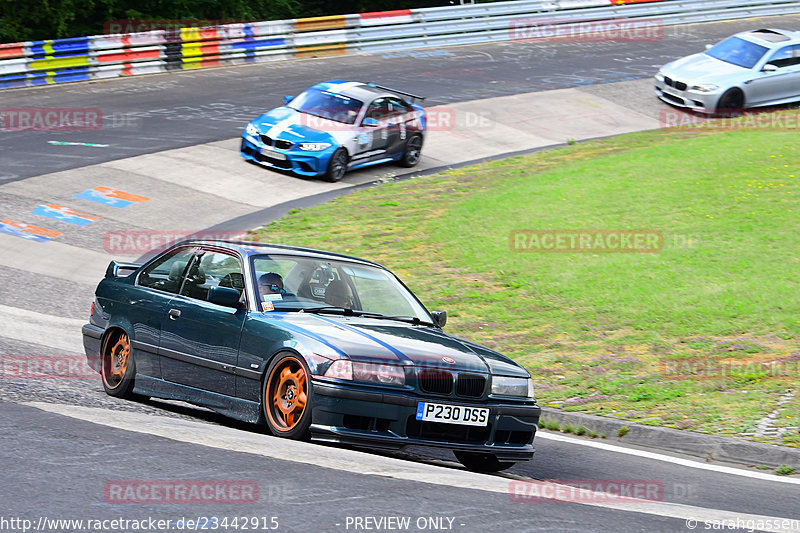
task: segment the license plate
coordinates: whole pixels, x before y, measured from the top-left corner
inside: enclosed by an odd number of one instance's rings
[[[283,154],[272,150],[268,148],[261,148],[261,154],[268,157],[275,159],[282,160],[286,160],[286,156]]]
[[[460,406],[426,402],[419,402],[417,407],[416,418],[417,420],[452,424],[478,426],[487,426],[489,417],[489,408],[484,408]]]

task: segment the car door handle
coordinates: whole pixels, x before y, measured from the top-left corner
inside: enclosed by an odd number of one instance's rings
[[[177,309],[170,309],[168,313],[170,319],[174,320],[180,317],[181,315],[181,311]]]

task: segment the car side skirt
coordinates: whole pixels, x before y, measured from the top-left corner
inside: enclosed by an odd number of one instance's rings
[[[262,421],[261,407],[259,403],[199,389],[143,375],[137,374],[133,392],[140,395],[185,402],[195,405],[208,408],[223,415],[239,420],[252,423],[258,423]]]

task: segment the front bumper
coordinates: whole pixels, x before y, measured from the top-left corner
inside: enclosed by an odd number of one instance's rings
[[[334,145],[322,151],[307,151],[296,149],[281,150],[267,145],[246,134],[242,137],[240,150],[242,157],[248,160],[267,167],[280,169],[304,176],[315,177],[323,175],[327,170],[330,159],[337,147]],[[277,154],[283,155],[286,159],[280,159],[262,154],[262,148]]]
[[[314,406],[311,430],[313,440],[333,442],[387,449],[400,449],[406,446],[425,446],[493,454],[501,461],[529,461],[534,455],[533,441],[541,412],[540,407],[534,404],[500,402],[495,400],[465,401],[448,398],[421,397],[406,391],[384,392],[356,389],[326,382],[312,381]],[[421,401],[432,401],[476,407],[486,407],[490,409],[489,424],[485,427],[416,421],[417,403]]]
[[[655,95],[663,101],[676,106],[690,109],[707,114],[714,113],[721,95],[722,91],[718,90],[710,92],[703,92],[693,91],[688,88],[691,85],[674,83],[669,84],[664,80],[655,79]],[[678,88],[686,85],[685,89]]]

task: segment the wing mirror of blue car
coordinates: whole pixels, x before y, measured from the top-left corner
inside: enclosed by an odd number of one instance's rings
[[[763,72],[774,72],[778,70],[777,66],[773,64],[766,64],[762,69]]]
[[[240,307],[240,294],[236,289],[227,287],[220,287],[210,287],[208,294],[208,301],[214,304],[226,307],[237,309]]]
[[[362,125],[364,126],[371,127],[375,127],[379,126],[379,123],[377,119],[368,117],[363,120]]]
[[[713,48],[713,45],[709,44],[706,44],[705,47],[706,50],[711,50],[709,49]]]
[[[434,321],[434,324],[440,328],[444,328],[446,324],[447,320],[447,315],[446,311],[433,311],[431,314]]]
[[[288,96],[284,96],[283,100],[285,104],[289,104],[294,98],[293,96],[286,95]]]

